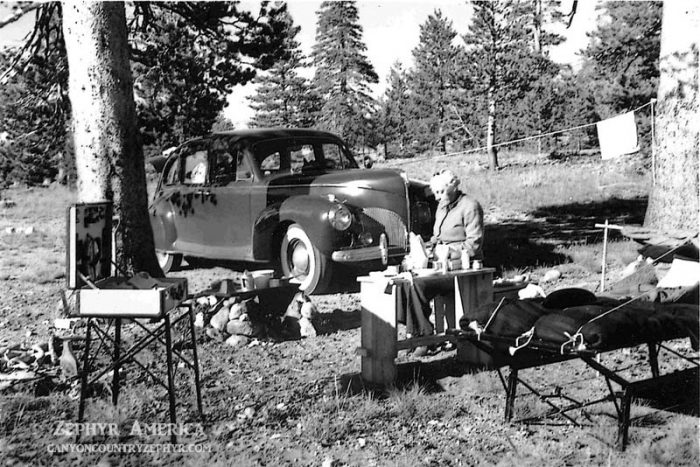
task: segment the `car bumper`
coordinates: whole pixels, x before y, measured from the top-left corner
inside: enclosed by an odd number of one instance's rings
[[[383,256],[382,248],[379,246],[372,246],[363,248],[347,250],[342,250],[334,251],[331,256],[333,261],[341,263],[352,263],[376,260],[381,260]],[[387,253],[388,257],[398,257],[407,255],[407,251],[400,249],[389,249]]]

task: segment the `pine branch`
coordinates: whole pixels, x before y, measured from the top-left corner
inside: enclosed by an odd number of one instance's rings
[[[13,9],[12,14],[5,18],[0,21],[0,28],[17,21],[23,16],[27,13],[37,9],[43,4],[40,2],[19,2]]]

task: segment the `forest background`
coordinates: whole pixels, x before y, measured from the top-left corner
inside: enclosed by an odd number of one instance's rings
[[[341,135],[357,153],[390,158],[429,157],[490,146],[492,151],[477,151],[472,155],[498,169],[497,144],[591,123],[647,104],[656,95],[661,22],[661,2],[601,2],[597,7],[596,23],[581,54],[580,68],[554,62],[550,51],[564,40],[559,32],[568,25],[570,8],[554,0],[515,1],[501,0],[492,2],[465,2],[472,14],[469,18],[449,18],[438,7],[421,22],[417,45],[411,50],[412,64],[395,63],[389,73],[383,95],[375,97],[371,91],[380,79],[368,56],[359,15],[363,2],[322,2],[316,12],[315,42],[309,55],[303,54],[298,38],[300,29],[284,3],[264,4],[252,13],[237,5],[221,3],[139,3],[128,6],[130,47],[138,123],[146,157],[213,130],[231,129],[235,126],[226,116],[226,106],[235,87],[251,83],[256,86],[249,103],[254,112],[249,127],[292,126],[326,129]],[[43,40],[4,47],[0,53],[3,86],[0,91],[0,181],[36,184],[57,180],[63,183],[73,182],[73,154],[69,134],[71,109],[67,96],[67,68],[60,24],[61,4],[50,2],[37,11],[36,20],[44,30]],[[598,146],[593,126],[525,142],[510,148],[549,154],[575,152]],[[637,113],[643,156],[649,157],[649,113]],[[18,73],[15,59],[21,51],[30,56]],[[459,34],[453,25],[469,22],[465,33]],[[27,2],[9,3],[10,8],[19,9]]]

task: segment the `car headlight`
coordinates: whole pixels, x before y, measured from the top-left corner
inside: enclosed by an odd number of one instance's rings
[[[348,208],[340,204],[336,204],[330,209],[328,213],[328,219],[332,227],[338,230],[342,231],[346,230],[350,227],[352,220],[352,215]]]

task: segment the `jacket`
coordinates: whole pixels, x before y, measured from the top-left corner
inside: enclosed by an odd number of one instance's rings
[[[483,211],[481,205],[474,199],[469,197],[462,192],[458,192],[456,199],[448,204],[440,203],[437,208],[433,233],[433,239],[438,242],[453,245],[468,252],[471,258],[483,260]]]

